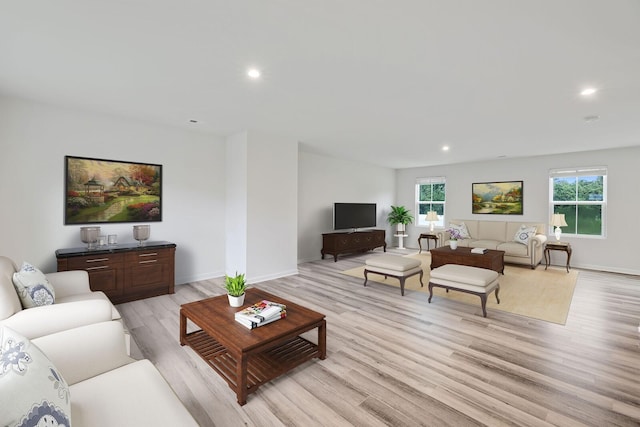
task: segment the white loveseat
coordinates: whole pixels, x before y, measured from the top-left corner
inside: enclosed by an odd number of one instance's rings
[[[90,289],[87,271],[70,271],[45,274],[46,278],[55,290],[55,304],[29,308],[24,309],[13,283],[13,275],[18,269],[13,260],[0,255],[0,326],[7,326],[24,336],[30,339],[90,324],[112,320],[121,320],[120,314],[103,292],[94,292]]]
[[[76,427],[180,426],[187,427],[198,425],[160,373],[149,360],[134,360],[127,356],[124,331],[121,322],[108,321],[72,329],[31,340],[19,337],[0,327],[0,341],[19,349],[16,358],[10,360],[8,378],[0,377],[0,389],[4,393],[3,404],[8,406],[0,409],[0,425],[17,425],[25,419],[44,425],[60,425],[54,421],[61,419]],[[14,375],[10,368],[18,369],[20,357],[29,357],[30,363],[23,364],[21,375]],[[49,393],[52,384],[47,384],[46,374],[51,381],[55,380],[56,394]],[[46,370],[43,382],[39,370],[44,366]],[[33,405],[38,410],[29,410]]]
[[[475,248],[479,247],[496,250],[505,251],[504,261],[510,263],[529,265],[534,270],[543,258],[544,245],[547,239],[545,232],[546,228],[545,224],[539,223],[533,223],[502,221],[464,220],[451,220],[448,224],[459,225],[464,222],[469,232],[470,238],[458,240],[458,246]],[[531,236],[526,244],[515,241],[514,238],[522,225],[536,228],[535,235]],[[438,236],[443,245],[448,245],[450,234],[446,231],[441,231]]]

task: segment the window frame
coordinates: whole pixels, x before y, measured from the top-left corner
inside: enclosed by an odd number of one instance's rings
[[[438,215],[439,221],[434,223],[434,227],[439,228],[443,228],[445,223],[446,211],[447,188],[446,183],[446,177],[442,176],[436,176],[432,177],[416,178],[415,191],[415,225],[417,227],[426,228],[430,228],[430,222],[425,220],[426,214],[420,214],[420,205],[430,205],[437,204],[442,205],[442,215]],[[431,193],[432,196],[430,201],[420,201],[420,185],[430,185],[433,187],[434,184],[444,184],[444,201],[433,201],[433,190]]]
[[[597,239],[605,239],[607,235],[607,222],[608,188],[608,170],[606,166],[591,166],[593,167],[563,168],[549,170],[549,219],[555,212],[555,206],[560,205],[568,205],[575,206],[576,214],[575,222],[577,225],[579,206],[601,206],[601,227],[600,234],[585,234],[569,232],[564,229],[562,231],[562,236],[566,236],[574,238]],[[572,201],[554,201],[554,179],[564,177],[576,179],[576,186],[579,178],[586,176],[602,176],[603,180],[602,197],[602,201],[582,201],[578,200],[578,193],[576,188],[576,200]],[[549,236],[554,234],[553,226],[549,225]]]

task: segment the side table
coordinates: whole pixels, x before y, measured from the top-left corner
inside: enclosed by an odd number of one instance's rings
[[[570,262],[572,250],[570,243],[566,242],[551,242],[546,244],[544,251],[545,263],[545,271],[550,263],[550,251],[559,251],[566,252],[567,256],[566,267],[568,274],[570,267]]]
[[[419,254],[422,250],[421,241],[423,239],[427,239],[427,251],[431,250],[430,249],[430,240],[435,240],[434,247],[437,247],[438,242],[438,238],[437,235],[430,233],[421,233],[418,239],[418,243],[420,248]]]

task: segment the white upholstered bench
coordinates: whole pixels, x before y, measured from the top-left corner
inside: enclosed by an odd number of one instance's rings
[[[446,264],[431,270],[429,286],[429,297],[428,301],[430,304],[433,294],[433,287],[438,287],[445,288],[447,292],[451,289],[476,295],[480,297],[483,314],[486,318],[486,305],[487,295],[494,291],[498,305],[500,302],[498,294],[500,287],[498,281],[499,274],[495,271],[482,268],[453,264]]]
[[[421,287],[423,284],[422,279],[424,274],[420,260],[394,255],[382,255],[370,258],[365,261],[364,277],[365,275],[364,287],[368,279],[368,273],[374,273],[384,275],[385,279],[389,276],[399,279],[402,297],[404,294],[404,286],[406,278],[419,274]]]

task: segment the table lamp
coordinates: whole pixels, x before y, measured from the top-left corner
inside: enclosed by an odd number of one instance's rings
[[[436,211],[428,211],[426,215],[426,221],[429,221],[430,223],[430,231],[433,232],[434,230],[434,222],[437,222],[439,219]]]
[[[564,226],[568,226],[568,225],[565,220],[565,215],[563,214],[553,214],[551,220],[550,225],[556,227],[555,230],[555,236],[557,241],[560,241],[562,231],[560,227]]]

